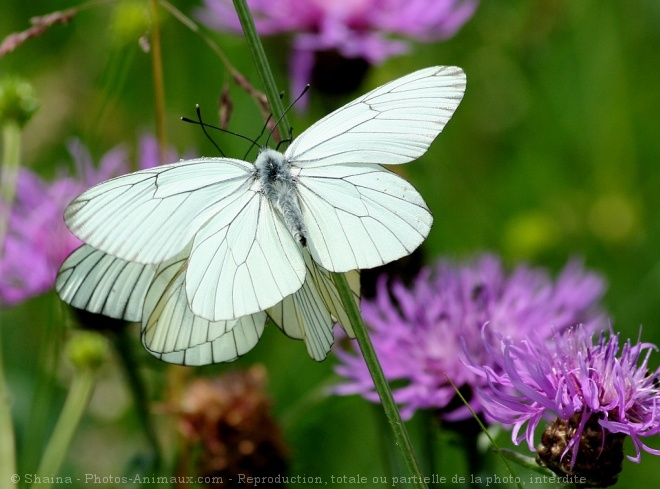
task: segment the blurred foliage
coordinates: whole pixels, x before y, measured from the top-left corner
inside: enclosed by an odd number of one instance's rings
[[[361,92],[418,68],[436,64],[460,65],[468,74],[467,94],[451,122],[422,159],[401,169],[419,190],[436,216],[434,227],[424,249],[429,260],[442,255],[465,256],[485,249],[501,253],[510,265],[522,259],[557,270],[572,256],[582,256],[587,266],[604,274],[610,284],[606,302],[614,328],[625,336],[642,339],[660,345],[660,164],[660,3],[655,0],[620,2],[554,0],[543,2],[483,2],[470,22],[449,42],[415,45],[410,54],[372,68],[358,92],[323,100],[313,92],[308,114],[289,114],[296,133]],[[147,31],[148,2],[125,0],[81,10],[66,26],[57,25],[0,59],[0,75],[17,75],[33,83],[41,108],[24,130],[23,164],[49,178],[70,162],[64,143],[78,135],[97,158],[119,142],[135,146],[139,132],[155,129],[150,57],[140,39]],[[153,412],[167,450],[176,449],[175,428],[165,402],[177,393],[187,377],[205,376],[260,363],[267,368],[269,389],[291,453],[291,473],[325,477],[358,474],[370,477],[387,474],[382,455],[383,431],[377,410],[360,398],[323,397],[322,389],[333,381],[332,357],[319,365],[308,358],[302,342],[292,342],[270,326],[255,349],[233,364],[211,366],[172,374],[177,368],[160,363],[143,350],[135,329],[134,350],[155,401]],[[56,359],[69,313],[53,292],[0,312],[7,378],[12,390],[19,448],[20,473],[34,472],[37,459],[60,411],[69,375]],[[194,104],[199,103],[210,122],[217,122],[218,99],[229,74],[201,38],[161,10],[168,140],[181,150],[196,148],[201,155],[217,154],[198,128],[178,121],[180,116],[194,117]],[[148,446],[132,408],[131,396],[116,361],[102,367],[98,387],[62,473],[77,477],[87,473],[121,475],[144,465]],[[72,0],[5,0],[0,17],[0,37],[28,28],[28,18],[77,6]],[[231,85],[233,111],[230,130],[255,137],[264,125],[257,105],[241,88]],[[443,434],[431,443],[437,446],[435,472],[468,474],[457,435]],[[238,36],[211,34],[233,64],[258,88],[259,81],[244,41]],[[657,480],[660,459],[645,453],[640,466],[626,462],[618,487],[636,487]],[[281,87],[287,91],[286,66],[289,51],[286,36],[263,41]],[[214,137],[227,155],[241,157],[248,148],[243,140],[216,133]],[[410,421],[412,433],[420,447],[428,426],[419,416]],[[489,473],[507,474],[491,453]],[[189,15],[192,1],[174,3]],[[499,437],[507,445],[508,433]]]

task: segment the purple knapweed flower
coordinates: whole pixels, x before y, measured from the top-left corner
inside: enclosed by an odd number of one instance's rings
[[[443,40],[452,37],[473,14],[478,0],[310,0],[303,2],[292,0],[247,0],[257,28],[261,35],[270,35],[285,32],[295,33],[290,64],[290,73],[292,81],[292,93],[299,94],[306,83],[310,83],[315,53],[332,51],[347,59],[361,58],[371,65],[381,63],[387,58],[407,52],[409,45],[401,36],[421,41]],[[197,17],[210,28],[225,31],[243,32],[231,0],[204,0],[205,7],[199,11]]]
[[[623,457],[623,439],[630,436],[636,455],[627,457],[632,461],[640,462],[642,450],[657,455],[660,451],[644,444],[641,439],[660,433],[660,369],[653,371],[649,369],[649,356],[658,347],[648,343],[632,343],[628,339],[621,348],[619,334],[610,333],[608,338],[603,332],[595,343],[591,334],[581,326],[554,335],[551,342],[533,335],[517,343],[506,337],[501,338],[499,347],[491,352],[497,366],[472,364],[473,370],[488,380],[488,388],[477,391],[484,409],[495,420],[513,428],[511,437],[516,444],[526,440],[530,450],[534,451],[534,432],[541,421],[556,418],[545,430],[538,448],[538,462],[559,474],[584,478],[580,485],[605,487],[616,482]]]
[[[66,228],[62,217],[64,210],[74,197],[93,184],[127,171],[126,152],[120,148],[113,149],[103,157],[97,170],[91,163],[91,156],[79,142],[75,141],[69,145],[69,150],[75,162],[78,173],[76,177],[62,176],[48,183],[27,168],[21,168],[18,177],[15,201],[12,206],[7,233],[4,244],[4,253],[0,261],[0,304],[14,305],[50,289],[53,286],[58,268],[67,255],[82,243]]]
[[[456,394],[451,382],[464,393],[475,413],[483,411],[474,392],[477,387],[488,390],[488,381],[471,370],[461,361],[463,343],[476,364],[489,366],[492,361],[482,338],[482,328],[486,323],[494,332],[520,340],[533,332],[542,338],[550,337],[554,331],[583,322],[591,330],[605,326],[598,303],[604,291],[604,281],[599,275],[584,271],[578,262],[569,263],[555,281],[542,269],[519,265],[511,274],[506,274],[499,259],[490,255],[485,255],[472,262],[456,263],[441,261],[431,268],[423,269],[409,288],[396,281],[389,286],[383,276],[379,281],[375,299],[362,301],[362,315],[370,330],[371,339],[388,381],[395,383],[392,390],[395,401],[401,406],[402,417],[409,418],[419,409],[435,409],[446,421],[460,421],[471,417],[469,410],[456,400]],[[361,355],[344,346],[335,350],[341,362],[335,369],[344,381],[332,390],[338,394],[359,394],[374,402],[379,402],[373,383]]]
[[[63,219],[64,210],[75,197],[94,184],[130,171],[126,149],[115,147],[102,157],[97,168],[87,150],[79,141],[75,140],[69,144],[69,151],[75,163],[76,176],[63,175],[50,182],[45,181],[29,169],[21,167],[18,178],[15,201],[12,205],[0,263],[0,305],[16,305],[53,287],[57,272],[64,259],[75,249],[82,244],[67,228]],[[149,168],[158,164],[155,138],[149,135],[141,136],[138,163],[139,168]],[[176,153],[170,151],[171,163],[177,160]]]

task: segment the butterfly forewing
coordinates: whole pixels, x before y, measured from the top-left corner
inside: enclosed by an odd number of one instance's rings
[[[308,247],[315,261],[328,270],[339,272],[346,272],[353,269],[370,268],[385,264],[409,254],[420,245],[429,233],[433,219],[431,214],[419,193],[405,180],[377,165],[341,165],[327,167],[303,168],[300,173],[298,186],[301,205],[308,232]]]
[[[186,276],[186,286],[194,313],[210,321],[228,320],[263,311],[297,290],[304,280],[304,266],[298,245],[260,192],[249,189],[253,184],[253,166],[237,160],[217,158],[194,160],[137,172],[102,183],[85,192],[70,205],[65,215],[66,222],[75,234],[89,244],[112,256],[138,263],[160,263],[170,259],[194,241],[191,259]]]
[[[186,288],[191,307],[194,313],[211,320],[234,319],[267,309],[300,288],[305,278],[305,268],[300,248],[281,218],[276,214],[268,200],[259,192],[249,191],[235,202],[239,210],[230,221],[220,214],[211,218],[195,237],[186,278]]]
[[[421,196],[412,186],[379,165],[406,163],[422,155],[441,131],[461,101],[465,88],[465,75],[459,67],[432,67],[415,72],[381,86],[323,118],[295,139],[284,155],[296,170],[299,199],[308,233],[307,244],[313,258],[324,268],[337,272],[380,266],[407,255],[416,249],[429,234],[433,218]]]
[[[285,157],[294,165],[304,167],[347,164],[352,163],[399,164],[409,162],[422,155],[441,131],[461,101],[466,85],[465,73],[458,67],[432,67],[418,71],[381,86],[321,119],[295,139],[285,153]]]
[[[226,205],[238,192],[245,193],[250,183],[253,165],[235,160],[217,158],[193,160],[144,170],[106,181],[89,189],[74,200],[65,212],[65,222],[74,234],[84,242],[104,252],[125,260],[143,263],[160,263],[175,256],[188,245],[194,236],[209,218],[234,211]],[[225,216],[229,221],[236,216]]]

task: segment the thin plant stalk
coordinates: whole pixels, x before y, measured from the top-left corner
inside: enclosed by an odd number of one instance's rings
[[[233,0],[234,6],[236,10],[244,32],[247,41],[252,53],[260,77],[264,86],[264,91],[271,107],[273,117],[275,121],[279,121],[279,126],[280,134],[290,134],[291,127],[285,115],[284,107],[281,101],[279,92],[266,57],[264,49],[258,34],[251,14],[245,0]]]
[[[137,361],[134,356],[132,346],[133,342],[129,335],[126,327],[122,327],[116,332],[115,339],[115,344],[120,356],[133,398],[135,407],[135,411],[138,417],[140,424],[143,428],[154,456],[154,469],[160,468],[162,461],[162,453],[155,426],[149,408],[149,401],[145,384],[143,379],[139,372],[139,367]]]
[[[333,279],[354,332],[361,351],[371,375],[386,416],[393,433],[396,445],[412,478],[412,486],[418,488],[428,488],[426,484],[405,426],[403,422],[387,381],[366,328],[354,299],[352,292],[344,274],[338,273],[332,273]]]
[[[17,487],[15,480],[16,468],[16,458],[15,437],[13,427],[13,421],[11,413],[11,396],[5,378],[3,368],[2,345],[0,341],[0,433],[3,433],[0,437],[0,478],[3,482],[3,487],[12,488]],[[3,333],[2,328],[0,328],[0,339]]]
[[[0,205],[0,257],[4,248],[4,240],[8,227],[11,205],[14,199],[20,159],[20,148],[21,132],[20,125],[13,121],[8,121],[3,124],[3,143],[2,166],[0,170],[0,198],[2,205]],[[16,453],[15,438],[11,408],[11,396],[4,372],[4,362],[2,352],[2,342],[0,341],[0,434],[0,480],[10,488],[17,487],[13,478],[16,473]],[[4,331],[0,327],[0,340]]]
[[[53,474],[57,474],[64,460],[76,430],[87,406],[92,394],[95,381],[95,372],[91,369],[80,369],[73,378],[66,400],[52,435],[45,450],[34,481],[53,481]],[[35,482],[31,488],[47,489],[51,487],[52,482]]]
[[[361,350],[373,379],[387,418],[394,435],[395,442],[403,458],[412,480],[413,487],[420,488],[427,488],[406,429],[404,425],[388,384],[386,380],[356,303],[352,292],[344,274],[333,274],[333,279],[338,291]],[[239,18],[247,41],[253,56],[275,119],[279,120],[280,134],[290,134],[290,126],[285,116],[278,90],[252,17],[245,0],[232,0]]]
[[[389,423],[397,446],[413,479],[413,487],[427,488],[405,427],[374,349],[348,283],[344,274],[333,274],[333,278],[361,350],[372,377]],[[281,133],[290,134],[290,126],[284,114],[284,109],[262,44],[245,0],[233,0],[246,39],[251,50],[260,76],[264,84],[264,90],[272,108],[274,120],[279,120]]]
[[[4,255],[4,247],[6,235],[8,231],[12,207],[16,194],[21,158],[21,139],[22,127],[32,117],[38,106],[38,102],[33,93],[30,85],[18,80],[6,79],[2,80],[3,85],[0,89],[2,99],[3,111],[0,115],[2,136],[2,158],[0,162],[0,257]],[[2,341],[0,341],[0,480],[4,487],[12,488],[17,487],[18,477],[17,473],[16,446],[11,406],[12,400],[8,384],[5,377]],[[5,329],[0,324],[0,340]]]
[[[164,83],[160,30],[160,26],[158,14],[159,5],[157,0],[150,0],[151,27],[151,44],[150,49],[152,61],[154,91],[155,103],[156,131],[156,136],[158,141],[159,159],[160,164],[166,163],[167,153],[167,143],[165,119],[165,106]]]
[[[2,160],[0,168],[0,255],[1,257],[4,249],[4,239],[7,232],[12,203],[15,195],[19,169],[20,159],[21,127],[17,122],[9,120],[4,123],[2,127],[2,139],[3,147]]]
[[[508,460],[514,459],[509,455],[511,451],[507,454],[504,454],[502,449],[499,446],[479,417],[474,411],[468,402],[454,383],[449,376],[445,376],[454,389],[457,395],[470,412],[473,418],[478,424],[482,431],[487,437],[493,448],[498,454],[505,465],[516,484],[519,489],[523,489],[522,485]]]

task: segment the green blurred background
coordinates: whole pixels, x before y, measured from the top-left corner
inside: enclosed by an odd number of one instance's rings
[[[660,1],[561,0],[481,2],[475,15],[455,37],[444,43],[414,44],[409,54],[371,68],[358,91],[328,100],[313,93],[309,112],[289,115],[297,133],[335,107],[388,80],[426,66],[445,63],[461,66],[469,77],[465,98],[448,126],[423,158],[403,169],[424,197],[436,217],[432,232],[424,246],[428,261],[441,256],[462,257],[486,250],[499,252],[510,266],[522,260],[557,271],[571,256],[583,257],[587,266],[605,275],[609,285],[606,302],[614,329],[624,336],[642,340],[660,344],[660,55]],[[17,74],[33,83],[42,106],[24,132],[23,163],[49,179],[63,166],[74,171],[65,144],[73,136],[79,137],[97,159],[120,142],[134,149],[140,133],[155,130],[151,58],[139,48],[137,40],[144,32],[143,13],[147,1],[111,3],[82,11],[66,26],[55,26],[0,60],[0,75]],[[302,343],[290,341],[270,326],[255,349],[235,363],[188,370],[187,376],[206,376],[259,363],[267,366],[268,389],[291,452],[292,474],[321,475],[384,475],[382,426],[376,409],[359,398],[321,397],[322,390],[334,381],[332,356],[319,365],[308,358]],[[43,371],[44,360],[65,312],[55,293],[51,292],[16,307],[0,311],[6,374],[12,390],[21,469],[29,472],[61,408],[68,382],[67,370]],[[219,93],[228,75],[217,57],[201,39],[161,9],[168,142],[182,151],[192,149],[203,155],[217,154],[198,128],[178,121],[181,115],[192,117],[197,102],[214,121]],[[74,441],[62,474],[123,474],[147,449],[119,366],[115,360],[104,367],[92,403]],[[28,18],[77,5],[72,1],[4,0],[0,12],[0,38],[28,27]],[[229,127],[237,133],[256,136],[263,123],[257,106],[237,85],[231,85],[234,110]],[[237,36],[211,34],[234,65],[259,88],[259,81],[244,40]],[[160,400],[172,370],[141,350],[136,326],[134,347],[155,401]],[[641,465],[625,461],[619,487],[633,487],[658,480],[660,459],[644,452]],[[440,435],[436,454],[441,472],[467,474],[458,436]],[[279,36],[263,40],[281,89],[289,90],[286,72],[289,37]],[[215,138],[228,155],[239,157],[246,151],[244,142],[218,134]],[[421,445],[427,421],[418,416],[409,423],[415,439]],[[155,416],[165,429],[173,420],[156,403]],[[188,14],[199,3],[178,1],[175,5]],[[507,474],[491,453],[492,473]],[[43,428],[43,437],[28,434],[35,423]],[[506,446],[508,433],[499,436]]]

